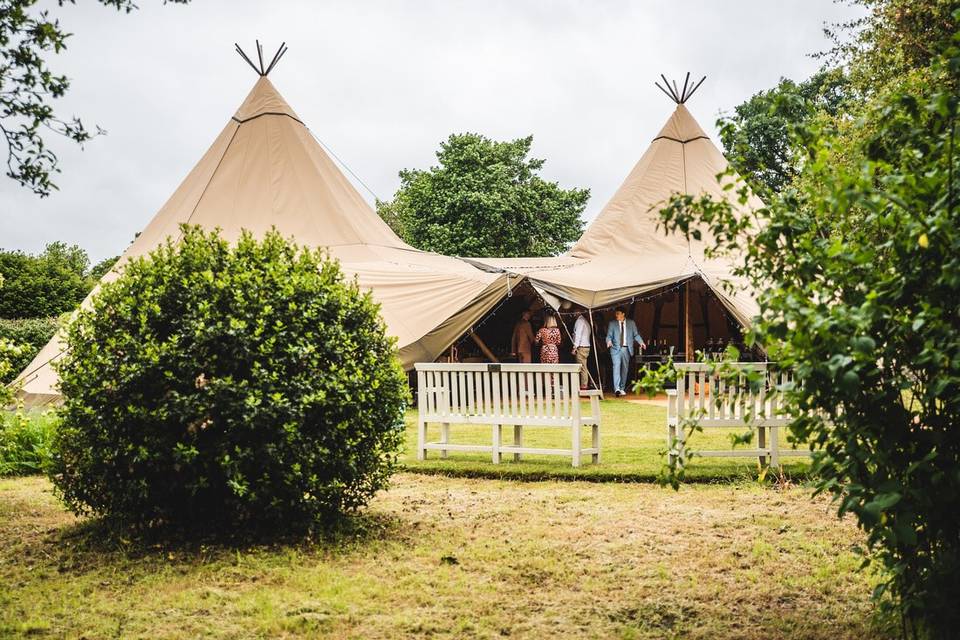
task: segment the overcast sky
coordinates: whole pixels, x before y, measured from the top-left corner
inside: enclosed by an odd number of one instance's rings
[[[687,106],[715,141],[715,118],[784,76],[802,80],[819,67],[808,54],[826,48],[822,25],[853,16],[852,9],[829,0],[627,1],[460,1],[288,0],[284,1],[194,0],[189,6],[162,5],[160,0],[138,0],[142,8],[128,16],[86,0],[61,8],[44,1],[73,35],[66,52],[52,60],[54,69],[73,78],[69,95],[58,103],[60,115],[77,115],[109,131],[80,150],[58,141],[63,173],[56,179],[61,190],[42,200],[5,177],[0,179],[0,247],[35,252],[54,239],[82,245],[94,261],[120,253],[172,193],[236,110],[257,77],[232,49],[236,40],[250,52],[257,37],[270,53],[285,39],[290,49],[270,78],[303,120],[381,199],[391,198],[399,184],[398,169],[430,166],[439,142],[454,132],[474,131],[500,140],[534,134],[534,155],[548,160],[542,174],[566,187],[587,187],[592,195],[584,217],[592,219],[628,173],[674,107],[653,84],[661,72],[682,82],[685,71],[708,79]],[[371,203],[374,196],[357,185]]]

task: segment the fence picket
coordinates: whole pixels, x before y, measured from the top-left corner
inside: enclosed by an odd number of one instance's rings
[[[703,415],[705,397],[706,393],[705,376],[704,372],[700,371],[697,375],[698,385],[697,389],[698,391],[698,398],[697,403],[698,415]]]
[[[528,373],[525,375],[524,388],[525,416],[534,416],[535,412],[533,406],[533,397],[532,397],[534,386],[534,378],[533,374]]]

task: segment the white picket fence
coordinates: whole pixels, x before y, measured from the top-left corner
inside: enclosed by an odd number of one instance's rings
[[[579,364],[483,364],[461,363],[417,363],[418,403],[418,459],[424,460],[429,450],[438,450],[445,459],[450,451],[478,451],[491,453],[493,463],[500,463],[504,454],[513,454],[516,461],[524,454],[546,454],[570,456],[574,467],[580,466],[582,455],[591,455],[593,463],[598,463],[600,455],[600,426],[599,391],[579,391]],[[524,427],[558,427],[571,429],[569,448],[526,447],[523,443]],[[450,442],[450,425],[491,425],[491,444],[464,444]],[[440,441],[427,442],[427,426],[431,423],[440,423]],[[591,427],[591,447],[581,447],[581,431],[584,426]],[[503,444],[502,429],[504,425],[513,425],[513,444]],[[580,397],[589,397],[591,402],[591,416],[581,415]]]
[[[716,365],[705,363],[679,363],[675,365],[679,375],[676,389],[667,390],[668,400],[667,431],[668,453],[671,462],[684,455],[689,434],[682,426],[695,423],[702,428],[752,428],[756,430],[755,447],[729,450],[695,450],[696,455],[706,457],[758,457],[761,463],[779,467],[782,456],[810,456],[809,450],[782,446],[780,431],[791,423],[793,417],[783,412],[783,387],[792,381],[790,373],[778,369],[770,363],[734,363],[725,365],[726,371],[721,373]],[[758,372],[762,377],[759,386],[753,387],[747,383],[747,372]],[[735,381],[727,378],[731,368],[741,372]]]

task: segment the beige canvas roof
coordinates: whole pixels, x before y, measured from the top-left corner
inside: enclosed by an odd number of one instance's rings
[[[607,306],[694,276],[702,277],[739,322],[747,326],[758,311],[753,295],[741,286],[735,295],[724,290],[720,283],[733,280],[730,260],[709,259],[703,254],[711,239],[703,229],[703,240],[688,240],[680,234],[667,234],[658,226],[660,210],[674,194],[708,195],[717,199],[737,198],[717,182],[717,175],[727,170],[728,162],[682,103],[678,106],[611,199],[568,253],[555,258],[531,258],[509,259],[470,258],[473,263],[495,270],[525,275],[542,294],[558,299],[566,299],[590,308]],[[754,209],[764,206],[758,198],[752,197],[744,208],[732,200],[739,209]]]
[[[219,228],[226,239],[235,241],[243,228],[259,235],[274,228],[302,245],[328,248],[332,256],[338,258],[345,273],[356,277],[362,288],[371,290],[380,307],[390,333],[397,337],[401,358],[408,369],[416,360],[432,360],[483,315],[506,293],[508,276],[486,272],[458,259],[416,250],[399,239],[354,188],[269,80],[263,76],[192,171],[129,247],[104,281],[114,280],[126,259],[146,254],[169,237],[178,238],[183,222],[210,229]],[[19,376],[25,398],[36,403],[56,398],[57,377],[49,363],[63,352],[59,337],[54,337]],[[88,304],[96,289],[83,304]]]

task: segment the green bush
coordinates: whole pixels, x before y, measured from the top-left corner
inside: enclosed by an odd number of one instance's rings
[[[7,339],[0,337],[0,381],[15,376],[13,364],[14,359],[20,356],[22,349]],[[0,383],[0,412],[13,400],[13,390]]]
[[[11,475],[20,475],[40,472],[49,456],[55,420],[47,413],[24,414],[19,408],[16,412],[6,410],[7,406],[14,401],[14,390],[0,384],[0,476]],[[0,334],[0,381],[11,379],[21,367],[19,363],[25,352],[32,351]],[[0,287],[4,284],[0,275]]]
[[[47,462],[56,426],[55,416],[51,412],[35,413],[17,412],[0,413],[0,476],[37,474],[43,471]]]
[[[389,481],[402,440],[403,412],[408,399],[406,380],[372,298],[343,278],[338,265],[320,251],[298,248],[273,231],[260,242],[245,233],[234,246],[197,228],[183,227],[183,237],[129,263],[120,278],[102,288],[90,310],[81,311],[67,331],[68,353],[57,366],[64,400],[49,472],[58,493],[73,512],[99,515],[132,527],[163,525],[213,530],[239,526],[261,531],[326,525],[362,505]]]
[[[90,271],[88,257],[85,251],[77,245],[69,246],[62,242],[54,242],[47,245],[42,253],[33,255],[18,251],[0,250],[0,274],[5,278],[4,293],[0,298],[0,318],[27,318],[55,316],[73,311],[86,296],[98,280]]]
[[[10,368],[7,374],[0,376],[0,384],[11,382],[31,361],[45,344],[52,338],[58,328],[58,318],[48,318],[5,319],[0,318],[0,339],[5,339],[20,347],[18,354],[9,358]]]

